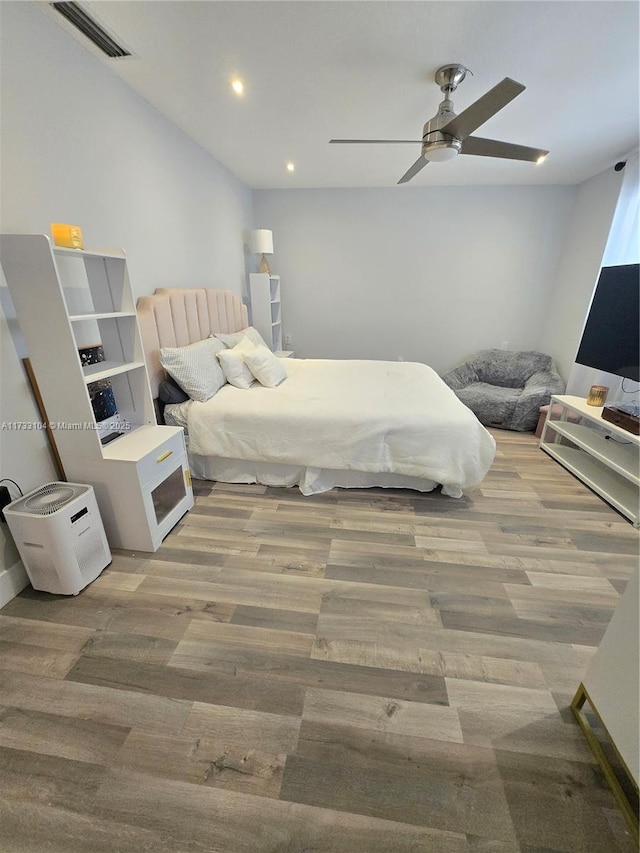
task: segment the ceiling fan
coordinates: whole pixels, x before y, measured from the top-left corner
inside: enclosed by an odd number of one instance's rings
[[[400,143],[422,144],[422,152],[420,157],[399,180],[399,184],[409,182],[428,162],[442,162],[453,159],[459,154],[481,156],[535,162],[541,162],[549,152],[544,150],[470,135],[478,128],[525,90],[525,86],[507,77],[458,115],[454,113],[450,95],[465,78],[468,69],[459,63],[440,67],[435,74],[435,81],[445,96],[439,106],[437,114],[424,124],[422,140],[331,139],[330,143],[360,144],[365,143],[383,144]]]

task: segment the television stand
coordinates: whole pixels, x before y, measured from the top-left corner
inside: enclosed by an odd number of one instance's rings
[[[566,395],[553,395],[541,437],[540,447],[548,454],[633,523],[634,527],[640,527],[640,437],[602,418],[603,407],[588,406],[584,398]]]

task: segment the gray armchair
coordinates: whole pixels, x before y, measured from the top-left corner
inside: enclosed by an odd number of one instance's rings
[[[549,403],[551,395],[563,393],[565,386],[550,356],[537,351],[513,352],[496,349],[479,351],[462,364],[443,376],[443,380],[476,415],[482,424],[517,431],[533,431],[537,425],[540,407]]]

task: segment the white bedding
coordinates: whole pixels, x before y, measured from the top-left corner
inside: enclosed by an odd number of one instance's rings
[[[190,402],[186,410],[190,454],[345,471],[388,472],[442,483],[444,493],[456,497],[480,485],[495,455],[495,440],[430,367],[419,363],[346,360],[285,360],[288,378],[276,388],[266,388],[256,383],[246,391],[226,384],[209,402]]]

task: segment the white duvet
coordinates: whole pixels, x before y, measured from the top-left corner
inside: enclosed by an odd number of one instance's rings
[[[479,485],[492,463],[495,452],[495,440],[430,367],[420,363],[349,360],[285,360],[288,378],[275,388],[266,388],[256,383],[245,391],[227,384],[208,402],[190,402],[187,417],[190,453],[234,459],[288,464],[338,470],[393,473],[432,480],[443,485],[443,491],[455,497]]]

